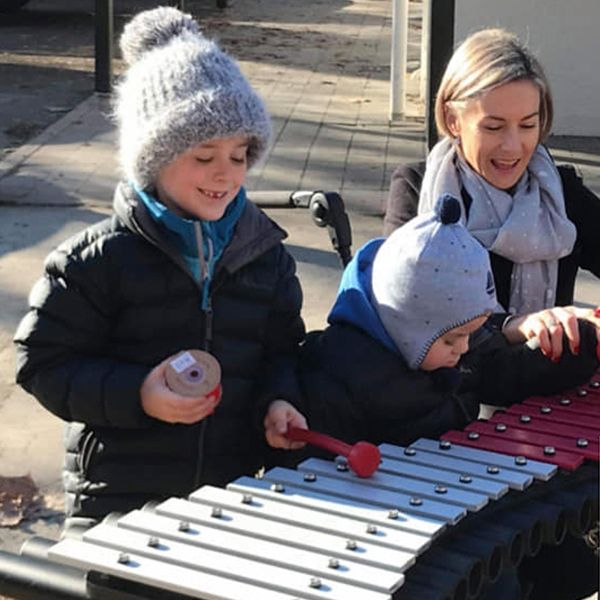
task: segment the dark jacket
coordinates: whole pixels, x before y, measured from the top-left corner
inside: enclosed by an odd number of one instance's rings
[[[300,316],[301,292],[293,260],[281,243],[287,234],[249,201],[235,226],[233,235],[216,266],[210,290],[213,312],[201,309],[201,288],[178,253],[128,184],[120,184],[114,198],[114,215],[61,244],[46,260],[44,277],[32,288],[29,311],[16,331],[17,359],[17,381],[52,413],[69,422],[65,481],[71,515],[99,517],[113,510],[126,511],[155,498],[186,495],[203,483],[224,484],[242,474],[252,474],[269,458],[260,423],[267,403],[278,396],[297,402],[299,395],[295,372],[297,347],[305,332]],[[168,424],[145,415],[140,404],[140,387],[149,371],[168,356],[187,348],[208,348],[221,364],[223,397],[214,415],[195,425]]]
[[[588,323],[580,323],[582,342],[580,357],[575,357],[566,350],[559,364],[554,364],[537,350],[531,350],[525,345],[509,346],[503,335],[490,328],[483,328],[471,337],[471,350],[463,358],[458,368],[433,371],[411,370],[393,344],[372,305],[371,271],[374,258],[383,238],[370,242],[358,252],[344,273],[339,294],[329,317],[330,324],[325,330],[309,334],[303,345],[300,361],[300,380],[305,400],[305,412],[311,427],[352,443],[363,439],[376,444],[386,442],[404,446],[421,437],[437,438],[449,429],[461,429],[469,422],[477,418],[480,403],[504,406],[519,402],[528,396],[562,391],[586,381],[598,367],[595,331]],[[309,447],[303,454],[319,453]]]
[[[579,268],[588,270],[600,277],[600,235],[598,235],[598,225],[600,221],[600,199],[587,188],[573,166],[561,164],[558,168],[563,186],[567,217],[576,225],[577,237],[572,253],[559,260],[556,300],[556,305],[564,306],[573,304],[576,275]],[[425,162],[398,166],[392,176],[384,221],[384,235],[388,235],[395,229],[413,218],[417,213],[419,195],[425,170]],[[510,292],[510,282],[513,265],[511,261],[490,251],[490,259],[495,279],[498,300],[504,307],[508,307]],[[463,189],[463,199],[466,207],[470,206],[472,200]]]

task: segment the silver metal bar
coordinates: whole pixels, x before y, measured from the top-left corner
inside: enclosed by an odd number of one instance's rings
[[[227,485],[228,489],[248,492],[264,498],[277,498],[277,501],[287,503],[293,506],[302,506],[315,507],[328,514],[347,516],[359,519],[365,522],[413,532],[433,538],[440,534],[447,526],[446,522],[400,511],[395,508],[383,508],[357,500],[344,499],[315,490],[301,488],[288,484],[275,490],[272,482],[268,480],[246,477],[242,477]]]
[[[463,459],[457,458],[447,454],[440,454],[428,450],[422,446],[417,447],[416,442],[409,449],[411,455],[403,455],[401,447],[384,444],[380,446],[382,455],[408,461],[415,464],[429,466],[433,464],[439,467],[455,473],[491,479],[508,485],[511,489],[522,490],[532,484],[533,478],[530,474],[502,469],[494,469],[490,472],[488,464],[478,463]]]
[[[377,470],[383,472],[408,476],[442,484],[451,487],[482,493],[493,499],[498,499],[509,491],[509,486],[503,483],[470,475],[464,478],[464,474],[433,467],[422,464],[414,464],[409,461],[392,459],[387,457],[382,459],[381,463]]]
[[[159,588],[207,600],[247,600],[251,598],[259,598],[263,600],[295,600],[299,598],[299,594],[290,594],[244,583],[229,578],[217,576],[165,563],[161,561],[146,558],[133,553],[123,557],[120,551],[93,545],[82,541],[68,538],[59,542],[49,550],[49,557],[59,562],[80,568],[91,569]]]
[[[227,548],[229,553],[236,556],[252,558],[258,556],[265,562],[269,564],[293,568],[300,572],[329,578],[352,585],[363,586],[370,589],[392,593],[402,582],[402,575],[397,571],[375,567],[354,561],[350,558],[341,559],[315,549],[307,550],[288,545],[283,541],[276,542],[254,538],[239,532],[233,532],[201,526],[184,521],[182,526],[182,520],[137,510],[122,516],[117,522],[118,527],[200,547],[217,550]]]
[[[430,537],[399,530],[354,519],[324,513],[316,508],[304,508],[272,500],[253,496],[245,492],[238,492],[210,486],[204,486],[190,495],[188,500],[213,506],[217,505],[230,510],[254,515],[265,519],[303,526],[316,530],[352,538],[403,550],[413,553],[419,553],[430,547]]]
[[[423,498],[429,498],[444,503],[461,506],[471,511],[478,511],[489,502],[489,496],[474,492],[467,492],[460,489],[449,487],[440,483],[434,483],[418,479],[376,471],[370,478],[360,478],[347,469],[339,470],[334,463],[321,459],[311,458],[296,466],[298,471],[303,472],[313,473],[352,482],[369,488],[369,494],[372,488],[403,492]]]
[[[450,448],[444,450],[445,442],[424,439],[420,439],[412,445],[413,447],[427,449],[437,454],[447,454],[475,462],[491,465],[514,471],[528,474],[539,480],[546,481],[550,479],[558,470],[556,465],[550,464],[528,459],[519,463],[519,458],[500,453],[472,448],[455,444],[451,444]]]
[[[373,591],[361,586],[350,585],[333,580],[323,575],[301,573],[293,568],[270,565],[256,558],[248,558],[236,556],[229,553],[227,548],[212,550],[130,531],[118,527],[102,524],[86,532],[83,537],[85,542],[115,549],[129,554],[133,554],[162,561],[166,563],[234,580],[316,600],[327,598],[333,600],[344,600],[351,598],[358,600],[389,600],[389,594]]]
[[[350,481],[345,481],[328,477],[319,477],[318,486],[305,481],[302,473],[277,467],[265,473],[264,478],[274,483],[292,484],[304,489],[315,489],[344,498],[357,499],[372,504],[400,510],[405,512],[445,521],[450,524],[456,523],[466,515],[466,511],[463,507],[441,503],[430,499],[403,493],[374,488],[366,490],[364,486]]]
[[[303,527],[271,522],[251,516],[224,510],[219,511],[219,517],[215,516],[213,508],[221,508],[201,505],[172,497],[154,508],[158,514],[196,523],[206,526],[238,532],[255,538],[281,542],[301,548],[312,549],[341,558],[346,558],[374,566],[387,568],[401,572],[415,563],[415,554],[391,549],[341,536],[323,533]]]

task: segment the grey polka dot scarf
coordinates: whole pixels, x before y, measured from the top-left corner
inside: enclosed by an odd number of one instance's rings
[[[564,198],[560,176],[552,159],[544,147],[538,145],[524,174],[512,194],[494,187],[468,166],[451,140],[447,137],[436,144],[429,155],[419,201],[418,213],[432,210],[437,198],[444,193],[450,193],[461,200],[462,220],[471,234],[487,249],[513,262],[509,307],[503,308],[514,314],[525,314],[553,306],[555,302],[559,259],[571,253],[576,239],[576,228],[566,215]],[[473,200],[465,223],[465,210],[461,194],[463,187]]]

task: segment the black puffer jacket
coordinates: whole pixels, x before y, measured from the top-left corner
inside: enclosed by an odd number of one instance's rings
[[[305,332],[300,313],[302,296],[293,260],[281,243],[287,234],[248,201],[232,237],[216,267],[211,288],[212,318],[201,309],[201,291],[176,250],[169,245],[130,187],[121,183],[115,194],[114,215],[65,242],[47,258],[44,277],[36,284],[30,296],[30,309],[17,330],[17,381],[53,413],[70,423],[67,439],[66,486],[71,515],[99,517],[113,510],[127,511],[152,498],[186,495],[203,483],[224,484],[241,474],[253,474],[269,455],[259,424],[266,404],[277,396],[297,402],[299,395],[295,372],[296,349]],[[171,425],[147,416],[141,408],[139,388],[149,371],[162,360],[182,349],[208,347],[222,365],[223,398],[213,416],[195,425]]]
[[[600,221],[600,199],[584,185],[582,180],[572,165],[558,165],[558,169],[563,186],[567,216],[576,227],[577,237],[573,252],[559,260],[559,264],[556,299],[556,305],[560,306],[573,305],[575,281],[579,267],[588,270],[600,278],[600,235],[598,235],[598,225]],[[384,221],[384,235],[388,235],[395,229],[413,218],[417,213],[419,195],[425,170],[426,162],[399,165],[392,176]],[[490,259],[495,280],[498,299],[502,306],[507,307],[509,302],[511,277],[513,265],[512,261],[490,252]],[[473,201],[463,189],[463,199],[467,208]]]
[[[472,350],[462,359],[460,369],[441,369],[432,372],[409,369],[404,360],[366,332],[351,324],[337,323],[320,332],[313,332],[308,335],[301,354],[300,382],[305,398],[305,413],[312,428],[340,438],[349,443],[364,440],[377,444],[384,442],[404,446],[421,437],[436,438],[451,429],[462,429],[477,417],[481,403],[505,407],[523,401],[527,396],[557,393],[588,381],[598,367],[595,332],[589,323],[580,322],[581,342],[580,356],[575,357],[566,348],[559,364],[554,364],[538,351],[532,351],[524,344],[509,346],[503,335],[489,328],[481,329],[471,344]],[[306,448],[301,455],[321,454],[312,448]]]

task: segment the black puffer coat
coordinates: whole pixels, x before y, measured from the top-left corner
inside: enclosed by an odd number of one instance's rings
[[[300,358],[300,380],[305,399],[305,413],[312,428],[340,438],[349,443],[366,440],[376,444],[385,442],[405,446],[422,437],[437,439],[451,429],[462,429],[477,417],[481,403],[505,407],[523,401],[527,396],[557,393],[588,381],[598,367],[595,330],[589,323],[580,322],[581,344],[580,356],[574,357],[566,345],[560,363],[554,364],[538,350],[532,351],[523,344],[510,346],[503,335],[490,328],[484,328],[471,338],[471,351],[462,359],[460,368],[433,371],[411,370],[403,359],[361,328],[349,323],[336,323],[321,332],[312,332],[307,336]],[[312,448],[306,448],[299,456],[322,454]]]
[[[65,481],[70,515],[98,517],[115,510],[126,511],[155,498],[186,495],[203,483],[224,484],[241,474],[253,474],[269,457],[260,424],[267,403],[278,396],[296,402],[299,396],[295,373],[296,348],[305,333],[300,314],[302,296],[293,260],[281,243],[287,234],[249,201],[236,225],[233,237],[217,263],[211,287],[212,316],[201,309],[201,291],[177,251],[170,246],[129,185],[121,184],[115,193],[114,215],[65,242],[47,258],[44,277],[36,284],[30,296],[30,309],[17,330],[17,381],[52,413],[69,422]],[[170,425],[145,415],[140,405],[140,387],[148,372],[162,360],[182,349],[208,347],[222,365],[223,398],[214,415],[195,425]]]
[[[564,190],[566,214],[575,226],[577,231],[576,243],[571,253],[559,260],[556,300],[556,305],[560,306],[573,305],[575,281],[579,267],[588,270],[600,278],[600,235],[598,235],[598,225],[600,221],[600,199],[584,185],[582,179],[571,165],[558,165],[558,169]],[[388,234],[417,215],[419,196],[426,165],[425,161],[398,166],[392,176],[383,227],[384,236]],[[502,306],[508,307],[510,293],[510,285],[513,263],[500,255],[490,252],[490,259],[495,280],[498,299]],[[463,189],[463,199],[467,208],[473,201]]]

